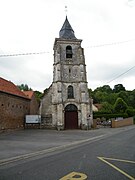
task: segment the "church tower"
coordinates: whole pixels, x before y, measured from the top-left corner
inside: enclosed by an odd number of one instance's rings
[[[68,20],[67,15],[65,21],[59,33],[59,38],[56,38],[54,44],[54,55],[53,82],[49,89],[49,91],[47,94],[49,98],[48,99],[44,97],[42,102],[42,109],[43,109],[41,114],[44,118],[44,121],[46,116],[50,118],[51,123],[53,127],[57,127],[59,129],[76,129],[80,128],[82,129],[86,129],[91,126],[92,122],[92,116],[91,101],[89,97],[87,84],[86,69],[84,51],[81,45],[82,40],[76,38],[73,30]],[[49,111],[44,109],[43,108],[47,108],[51,109]],[[45,107],[44,103],[50,103]],[[51,103],[48,102],[50,99]],[[47,111],[49,113],[47,116]]]

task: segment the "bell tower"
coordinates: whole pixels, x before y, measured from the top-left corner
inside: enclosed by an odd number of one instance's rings
[[[67,15],[65,21],[59,33],[59,38],[56,38],[54,44],[54,53],[53,76],[53,82],[51,87],[52,95],[51,99],[52,107],[52,122],[53,126],[55,126],[60,129],[76,129],[80,128],[85,129],[91,126],[92,122],[92,110],[90,104],[90,100],[88,92],[86,72],[85,58],[84,54],[84,50],[81,46],[82,40],[75,37],[74,31],[71,26],[68,20]]]

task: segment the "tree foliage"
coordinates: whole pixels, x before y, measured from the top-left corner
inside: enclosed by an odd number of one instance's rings
[[[128,107],[125,101],[121,98],[117,98],[117,99],[114,105],[114,112],[117,113],[125,113]]]
[[[35,91],[35,94],[38,101],[40,101],[43,96],[43,93],[39,91]]]
[[[101,112],[103,112],[112,113],[113,111],[113,106],[107,102],[103,102],[102,105]]]
[[[32,90],[32,88],[31,88],[26,84],[20,84],[22,85],[17,85],[17,86],[20,90],[27,91]]]
[[[112,90],[110,86],[109,85],[105,85],[101,87],[97,87],[95,90],[95,92],[100,91],[101,92],[108,93],[112,93]]]
[[[118,93],[122,91],[125,91],[126,90],[124,86],[122,84],[118,84],[114,86],[113,92]]]
[[[124,113],[123,116],[125,116],[124,114],[128,115],[129,116],[135,116],[135,90],[131,91],[127,91],[123,85],[121,84],[116,84],[112,90],[109,85],[105,85],[101,87],[97,87],[93,92],[90,88],[89,91],[90,95],[93,99],[93,103],[96,104],[100,104],[101,106],[101,108],[97,113],[101,112],[100,117],[102,113],[106,114],[110,113],[113,114],[118,114]],[[111,114],[110,116],[112,116]]]

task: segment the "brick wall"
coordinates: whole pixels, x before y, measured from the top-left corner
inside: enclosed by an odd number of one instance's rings
[[[39,114],[39,103],[36,98],[35,94],[33,94],[32,98],[31,96],[30,107],[30,113],[31,115],[35,115]]]
[[[30,108],[30,100],[22,97],[17,96],[2,92],[0,92],[0,130],[9,129],[23,128],[24,127],[24,123],[25,115],[28,114],[29,114]]]
[[[128,118],[121,120],[112,120],[112,128],[123,127],[124,126],[133,125],[133,118],[131,117],[132,118]]]

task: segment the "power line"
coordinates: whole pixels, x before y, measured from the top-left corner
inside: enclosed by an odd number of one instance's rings
[[[0,55],[0,57],[7,57],[18,56],[22,56],[33,55],[37,55],[42,54],[49,53],[51,52],[35,52],[31,53],[26,53],[12,54],[4,54]]]
[[[122,41],[116,42],[108,43],[96,45],[92,45],[85,48],[94,48],[108,46],[116,45],[128,43],[134,41],[135,41],[135,39],[131,39],[129,40]]]
[[[134,68],[135,68],[135,66],[132,67],[124,72],[117,76],[111,80],[106,83],[108,84],[122,76],[130,71]]]
[[[105,44],[93,45],[85,48],[95,48],[107,46],[117,45],[127,43],[134,41],[135,41],[135,39],[131,39],[129,40],[122,41],[118,42],[114,42]],[[51,52],[32,52],[34,53],[28,52],[30,53],[22,53],[16,54],[18,53],[14,54],[2,54],[1,53],[0,58],[2,57],[6,57],[19,56],[24,56],[33,55],[37,55],[49,53]]]

